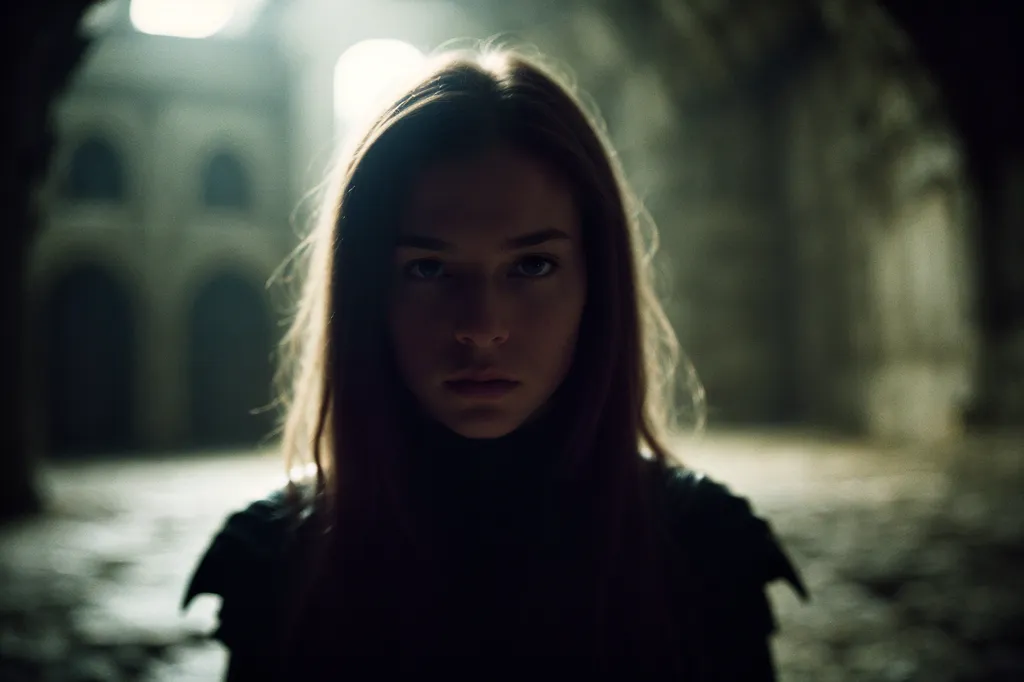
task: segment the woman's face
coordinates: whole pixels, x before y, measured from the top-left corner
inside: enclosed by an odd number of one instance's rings
[[[580,222],[573,197],[561,177],[531,157],[502,147],[468,160],[440,164],[429,169],[415,185],[401,227],[394,263],[395,284],[390,313],[390,326],[400,374],[425,411],[457,433],[470,438],[496,438],[515,430],[545,405],[562,382],[571,365],[586,295],[586,277]]]

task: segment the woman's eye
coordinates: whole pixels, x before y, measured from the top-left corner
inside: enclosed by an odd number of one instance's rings
[[[528,256],[516,263],[513,270],[515,275],[520,277],[535,278],[544,277],[551,274],[558,265],[552,259],[539,256]]]
[[[413,261],[407,264],[404,269],[406,275],[412,279],[423,280],[427,280],[436,279],[444,275],[443,265],[440,261],[432,259],[423,259]]]

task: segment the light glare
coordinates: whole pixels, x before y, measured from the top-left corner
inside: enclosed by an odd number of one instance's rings
[[[287,479],[294,482],[308,481],[316,478],[317,470],[316,464],[312,462],[302,464],[297,464],[292,466],[289,470]]]
[[[399,80],[414,71],[424,61],[424,55],[414,46],[403,41],[391,39],[372,39],[359,42],[349,48],[339,57],[334,69],[334,106],[337,119],[346,123],[363,119],[381,104],[381,99]]]
[[[199,39],[212,36],[224,29],[231,20],[236,10],[237,0],[132,0],[130,7],[130,19],[136,30],[147,34]]]

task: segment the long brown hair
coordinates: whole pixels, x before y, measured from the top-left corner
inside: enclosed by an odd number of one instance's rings
[[[598,118],[554,70],[516,51],[488,49],[439,55],[422,77],[396,97],[344,154],[319,221],[305,243],[305,281],[298,311],[285,342],[287,391],[283,443],[290,473],[313,472],[312,494],[338,545],[370,533],[389,540],[381,555],[412,556],[402,551],[416,544],[402,485],[403,426],[399,409],[401,386],[393,363],[386,319],[397,225],[409,188],[426,166],[502,143],[529,153],[560,171],[571,184],[581,213],[588,293],[572,367],[559,392],[564,429],[564,469],[588,485],[595,503],[589,511],[597,543],[593,621],[608,634],[612,618],[643,620],[627,625],[642,639],[664,624],[656,605],[666,603],[663,582],[653,579],[657,543],[639,450],[664,467],[671,460],[664,442],[670,422],[677,352],[676,340],[654,293],[651,278],[654,238],[642,209],[630,193]],[[335,582],[349,574],[331,569]],[[292,492],[305,489],[295,477]]]

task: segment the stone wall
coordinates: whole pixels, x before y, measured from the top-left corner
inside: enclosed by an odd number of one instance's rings
[[[881,437],[934,438],[957,433],[972,392],[977,343],[973,284],[975,263],[969,238],[973,217],[961,149],[942,116],[938,97],[898,34],[869,12],[828,17],[838,26],[832,48],[815,60],[793,84],[783,101],[787,113],[789,219],[796,232],[798,286],[798,377],[804,412],[815,422],[838,425]]]
[[[655,208],[665,237],[665,255],[674,273],[673,317],[683,346],[688,350],[708,392],[710,418],[717,421],[772,422],[793,417],[788,378],[791,372],[785,338],[792,317],[786,288],[788,235],[773,191],[777,176],[771,115],[762,105],[749,98],[738,96],[719,102],[712,111],[681,111],[679,125],[684,139],[674,164],[668,169],[669,187]]]

